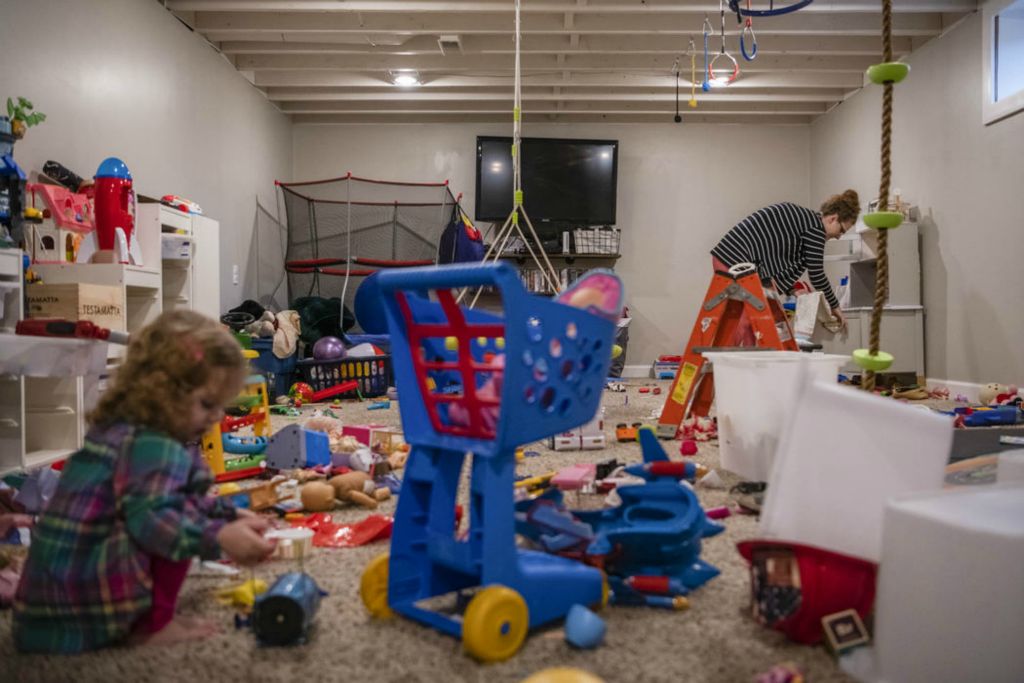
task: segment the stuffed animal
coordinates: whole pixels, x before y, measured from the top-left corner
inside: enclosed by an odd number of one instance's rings
[[[300,497],[304,510],[312,512],[324,512],[332,510],[335,506],[335,488],[330,484],[323,481],[312,481],[302,486],[300,493]]]
[[[983,386],[979,391],[979,402],[984,405],[1002,405],[1012,403],[1018,393],[1018,387],[1014,385],[1006,385],[995,383],[990,383]]]
[[[390,490],[385,487],[377,488],[372,478],[366,472],[352,471],[332,478],[327,482],[333,487],[335,498],[340,501],[357,504],[369,509],[375,509],[379,502],[390,498]]]

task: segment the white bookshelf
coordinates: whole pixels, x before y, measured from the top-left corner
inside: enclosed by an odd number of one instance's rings
[[[880,348],[896,357],[888,373],[913,372],[921,379],[926,378],[924,335],[924,310],[921,297],[921,276],[918,227],[916,223],[908,222],[889,232],[889,296],[884,306],[880,332]],[[826,242],[825,271],[834,288],[844,277],[848,277],[849,301],[843,310],[849,324],[846,333],[833,334],[818,325],[811,341],[822,343],[825,353],[849,354],[856,349],[869,347],[870,325],[877,265],[877,232],[864,228],[857,231],[851,231],[838,240]],[[844,369],[855,372],[859,369],[851,361]]]
[[[161,292],[162,308],[166,310],[181,309],[194,310],[215,319],[220,317],[220,246],[218,222],[202,215],[189,214],[161,204],[149,203],[139,205],[138,220],[145,223],[148,231],[159,235],[160,247]],[[184,253],[189,255],[185,258],[177,258]]]
[[[23,336],[5,333],[0,335],[0,473],[42,466],[67,457],[81,446],[85,430],[85,415],[97,399],[99,378],[106,368],[106,342],[87,340]]]

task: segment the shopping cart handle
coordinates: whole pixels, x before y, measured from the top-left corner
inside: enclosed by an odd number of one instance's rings
[[[383,292],[391,292],[402,289],[439,289],[498,284],[500,279],[518,282],[516,271],[507,263],[492,263],[490,264],[459,264],[440,267],[435,266],[407,268],[382,272],[378,277],[379,288]]]

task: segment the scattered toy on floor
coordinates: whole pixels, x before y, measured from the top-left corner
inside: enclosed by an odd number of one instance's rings
[[[368,509],[376,509],[378,503],[387,500],[391,497],[390,489],[383,487],[378,488],[375,482],[366,472],[354,471],[333,477],[327,482],[333,487],[335,498],[342,502],[356,504]]]
[[[256,600],[252,617],[252,629],[258,640],[265,645],[285,646],[304,643],[322,598],[327,594],[318,587],[314,579],[307,574],[299,572],[290,572],[279,577],[270,588]]]
[[[216,592],[216,597],[221,604],[228,605],[244,610],[249,610],[254,606],[257,596],[267,591],[268,587],[264,580],[252,578],[241,584],[221,589]]]
[[[585,606],[577,604],[570,608],[565,621],[565,639],[569,644],[581,649],[592,649],[598,646],[603,642],[607,627],[606,622]]]
[[[697,454],[698,450],[696,441],[692,439],[685,439],[681,442],[680,449],[681,456],[692,456]]]

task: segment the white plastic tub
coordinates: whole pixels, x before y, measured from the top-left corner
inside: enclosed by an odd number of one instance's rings
[[[793,408],[801,366],[806,367],[815,380],[830,383],[836,383],[840,367],[850,359],[846,356],[784,351],[752,351],[748,352],[707,352],[702,355],[712,362],[717,412],[721,466],[750,481],[768,481],[777,445],[788,413]]]
[[[1024,650],[1021,646],[1024,629],[1024,485],[1011,486],[971,486],[961,490],[911,496],[890,502],[885,511],[883,545],[876,603],[875,640],[882,681],[904,683],[930,683],[938,681],[980,681],[995,683],[1024,682]]]

